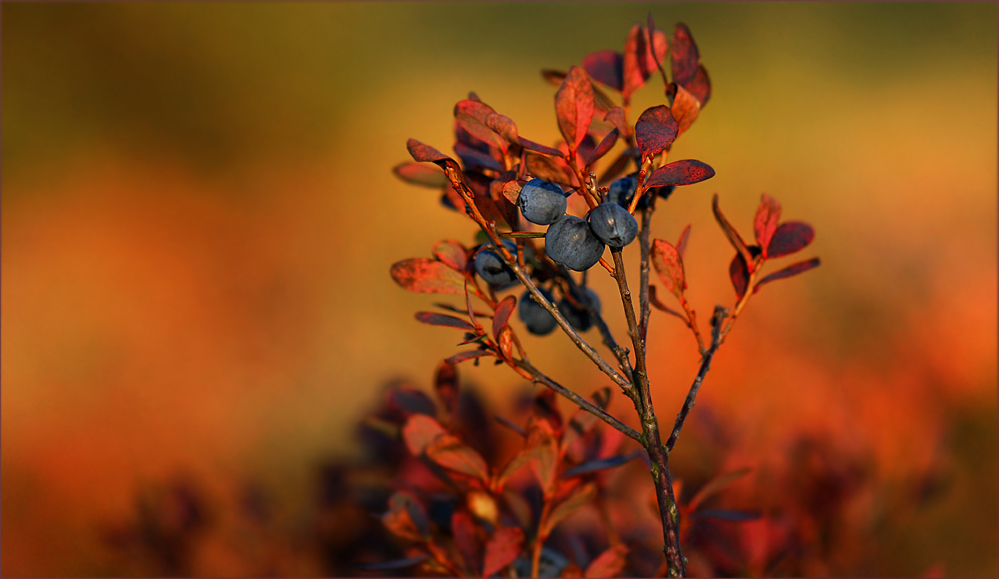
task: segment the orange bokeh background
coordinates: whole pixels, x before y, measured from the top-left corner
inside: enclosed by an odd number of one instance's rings
[[[683,20],[692,29],[715,89],[710,103],[670,155],[707,161],[718,172],[714,179],[679,190],[657,213],[653,236],[675,241],[685,224],[693,224],[686,260],[692,303],[705,320],[714,304],[735,302],[726,272],[732,250],[710,215],[710,195],[718,193],[728,218],[747,234],[762,192],[780,200],[785,218],[809,221],[818,234],[804,257],[821,256],[821,268],[761,289],[717,357],[673,459],[678,477],[699,478],[712,441],[708,416],[728,438],[728,466],[752,465],[761,508],[767,483],[788,475],[788,451],[804,434],[828,441],[843,460],[869,464],[872,484],[849,505],[863,554],[815,573],[996,575],[997,570],[997,69],[995,4],[381,4],[4,4],[2,28],[2,261],[0,498],[3,576],[117,575],[97,537],[100,524],[127,516],[142,484],[185,473],[219,495],[244,480],[262,481],[288,513],[304,508],[317,459],[354,453],[353,429],[392,379],[404,377],[427,389],[437,362],[456,351],[454,331],[417,324],[412,315],[438,299],[401,291],[387,274],[392,262],[428,254],[437,239],[472,240],[474,224],[440,206],[435,193],[396,181],[389,169],[404,159],[409,136],[449,150],[453,104],[471,91],[518,123],[521,135],[548,144],[557,138],[551,87],[537,75],[540,68],[567,68],[595,49],[620,48],[629,28],[651,10],[662,26]],[[671,421],[697,369],[695,342],[677,320],[653,313],[649,342],[657,411]],[[524,338],[536,366],[583,393],[605,384],[566,338]],[[947,481],[939,497],[878,525],[868,523],[904,487],[929,472]],[[524,384],[509,369],[462,367],[463,382],[500,406]],[[213,545],[198,574],[254,575],[220,545]],[[617,334],[626,328],[609,276],[591,275]],[[654,78],[638,95],[634,111],[663,101]],[[634,424],[628,405],[618,399],[614,411]],[[306,564],[288,574],[317,573]]]

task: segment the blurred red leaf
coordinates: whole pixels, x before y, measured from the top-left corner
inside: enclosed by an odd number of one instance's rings
[[[460,242],[453,240],[443,240],[436,243],[433,249],[433,252],[436,258],[458,272],[464,272],[467,265],[467,250]]]
[[[563,478],[568,478],[600,471],[620,466],[640,456],[641,450],[626,454],[621,454],[603,458],[591,460],[577,465],[565,471],[562,475]]]
[[[556,505],[551,511],[545,520],[543,525],[539,531],[541,535],[547,536],[558,524],[580,508],[591,502],[597,493],[596,483],[590,482],[574,488],[569,495]]]
[[[558,157],[564,157],[563,153],[557,149],[546,146],[524,138],[520,136],[519,141],[522,147],[527,150],[537,152],[546,155]]]
[[[453,414],[457,405],[459,390],[459,383],[457,369],[455,365],[444,360],[437,368],[435,374],[435,390],[445,409],[448,414]]]
[[[702,109],[706,105],[711,95],[711,83],[704,65],[699,65],[695,78],[684,87],[699,101]]]
[[[403,438],[411,454],[415,456],[422,454],[428,445],[439,436],[445,434],[445,429],[434,418],[421,414],[413,414],[406,422],[402,429]]]
[[[624,568],[629,550],[625,544],[621,543],[608,549],[591,562],[584,572],[584,577],[588,578],[609,577],[615,577],[619,575]]]
[[[505,150],[509,144],[519,142],[516,125],[510,118],[495,112],[492,108],[478,100],[467,99],[458,102],[454,109],[454,115],[457,122],[476,138]]]
[[[563,417],[561,412],[558,407],[558,398],[554,391],[545,389],[534,398],[533,413],[536,418],[547,421],[551,427],[553,431],[557,432],[561,430],[563,423]]]
[[[549,422],[544,420],[533,420],[528,431],[527,447],[531,455],[530,466],[546,496],[550,496],[555,486],[559,457],[559,451],[558,444],[551,426]]]
[[[743,511],[723,509],[709,509],[691,513],[691,518],[720,520],[730,522],[746,522],[760,519],[763,515],[759,512],[752,511]]]
[[[660,239],[654,239],[652,249],[652,264],[664,286],[678,297],[682,295],[686,288],[685,273],[682,260],[677,249],[668,242]]]
[[[392,277],[400,286],[409,291],[421,293],[464,294],[465,277],[444,263],[427,258],[413,258],[398,262],[392,266],[390,272]]]
[[[450,315],[426,311],[416,312],[415,318],[419,321],[430,325],[452,327],[469,331],[474,331],[475,327],[467,321]]]
[[[649,289],[649,300],[651,305],[659,310],[677,317],[687,323],[687,317],[683,314],[663,304],[658,298],[656,286],[650,284]]]
[[[675,86],[676,90],[671,108],[672,115],[678,124],[678,136],[687,131],[699,115],[701,105],[697,98],[682,86]]]
[[[426,446],[424,451],[427,457],[439,465],[456,472],[477,478],[485,482],[489,480],[489,470],[485,461],[479,453],[451,434],[442,434],[434,439],[430,444]]]
[[[387,397],[389,406],[398,411],[406,417],[417,414],[421,414],[432,417],[436,416],[436,408],[432,400],[422,391],[404,386],[401,386],[390,390]]]
[[[424,507],[417,498],[407,492],[400,491],[393,494],[389,500],[389,511],[382,515],[381,519],[386,528],[395,535],[405,539],[422,542],[429,534],[429,524]]]
[[[360,570],[373,571],[395,570],[410,567],[427,559],[424,554],[419,556],[410,557],[383,562],[357,565],[356,568]]]
[[[691,230],[691,226],[692,225],[688,224],[681,233],[681,234],[675,247],[682,260],[688,241]]]
[[[711,480],[702,487],[689,502],[687,506],[689,510],[696,510],[698,506],[706,500],[752,472],[752,467],[743,467],[718,476]]]
[[[524,540],[523,531],[517,527],[501,527],[496,530],[486,544],[482,577],[489,577],[501,571],[513,562],[519,556]]]
[[[604,117],[604,121],[611,124],[613,126],[618,130],[619,134],[624,134],[627,132],[628,128],[625,121],[625,115],[624,110],[620,107],[615,106],[607,112],[607,113]]]
[[[500,301],[495,310],[493,318],[493,337],[498,340],[500,332],[508,325],[509,318],[513,312],[517,302],[517,297],[510,295]]]
[[[582,60],[582,66],[593,79],[619,91],[623,89],[623,55],[617,51],[609,50],[603,50],[589,54]]]
[[[482,546],[477,536],[477,526],[469,513],[463,510],[455,510],[451,519],[451,529],[455,544],[465,561],[467,570],[472,574],[476,574],[482,565]]]
[[[546,157],[527,152],[526,156],[527,171],[531,176],[571,187],[571,181],[568,177],[565,170],[554,161]]]
[[[590,165],[595,161],[607,154],[616,143],[618,139],[619,133],[618,129],[614,128],[611,132],[606,135],[601,141],[592,151],[588,151],[583,157],[585,165]]]
[[[748,248],[737,231],[731,224],[720,210],[719,197],[715,194],[712,201],[712,210],[716,220],[722,228],[727,238],[742,258],[744,264],[752,263],[752,257]]]
[[[688,27],[682,23],[678,23],[675,27],[671,47],[672,76],[675,83],[684,87],[695,78],[700,60],[699,51]]]
[[[754,287],[754,293],[758,290],[761,285],[777,280],[793,276],[815,268],[820,265],[820,259],[816,257],[805,261],[795,263],[780,270],[770,274],[761,279]]]
[[[814,240],[814,230],[809,224],[798,221],[790,221],[779,225],[771,238],[767,248],[767,257],[774,258],[792,254],[804,248]]]
[[[431,167],[418,162],[404,162],[395,166],[392,170],[395,175],[407,183],[438,189],[442,187],[447,183],[447,179],[444,173],[438,168]]]
[[[559,128],[571,150],[575,150],[586,136],[594,113],[594,101],[593,90],[589,77],[583,69],[576,66],[572,66],[555,96],[555,102]]]
[[[456,142],[453,148],[456,154],[467,166],[472,165],[497,171],[504,171],[504,165],[499,161],[490,155],[466,144],[461,142]]]
[[[644,159],[657,155],[666,149],[677,138],[678,126],[668,107],[664,105],[659,105],[645,110],[639,118],[635,127],[637,143]]]
[[[748,282],[749,272],[745,261],[738,252],[730,263],[729,274],[738,299],[741,299],[745,293]]]
[[[648,78],[656,68],[656,58],[660,61],[664,60],[667,49],[667,41],[664,33],[656,30],[653,34],[653,41],[656,57],[651,55],[648,30],[636,24],[631,30],[625,44],[622,67],[623,82],[622,93],[627,99],[637,90],[643,86]]]
[[[487,350],[472,350],[468,351],[460,352],[446,359],[444,362],[455,365],[465,361],[487,356],[493,356],[494,354]]]
[[[663,166],[657,169],[652,173],[647,181],[647,187],[653,187],[673,185],[675,186],[694,184],[709,179],[715,175],[715,171],[708,164],[695,160],[681,160]]]
[[[765,194],[761,198],[761,202],[756,213],[754,221],[754,228],[755,236],[759,246],[763,249],[763,256],[765,259],[769,255],[767,249],[771,239],[777,229],[781,213],[781,207],[777,200]]]
[[[455,190],[450,182],[447,182],[443,188],[443,192],[444,196],[458,211],[463,213],[467,205],[462,196]]]
[[[542,69],[541,74],[544,79],[550,83],[556,85],[560,85],[562,81],[567,75],[566,71],[562,71],[551,69]]]

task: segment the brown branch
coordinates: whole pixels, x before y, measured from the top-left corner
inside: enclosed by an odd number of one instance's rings
[[[722,306],[717,306],[711,321],[712,325],[712,340],[708,349],[704,352],[699,370],[689,390],[683,406],[678,414],[670,436],[666,443],[666,452],[672,451],[687,416],[694,405],[698,391],[709,369],[713,356],[721,344],[722,338],[721,332],[722,322],[728,312]]]
[[[639,329],[640,337],[643,348],[642,353],[646,353],[647,334],[650,314],[649,295],[650,253],[651,253],[650,232],[652,209],[647,207],[641,211],[642,222],[639,236],[640,246],[640,287],[639,306],[640,316]]]

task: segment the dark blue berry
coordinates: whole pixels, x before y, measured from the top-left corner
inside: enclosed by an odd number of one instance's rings
[[[558,303],[558,308],[563,317],[577,330],[583,332],[587,331],[593,324],[593,320],[587,308],[578,308],[572,305],[565,296]],[[589,301],[593,306],[596,312],[600,313],[600,301],[598,295],[592,289],[586,288],[585,293]]]
[[[623,206],[610,202],[603,202],[587,214],[587,221],[594,234],[604,243],[613,247],[623,247],[631,243],[636,237],[638,230],[638,224],[634,217]]]
[[[594,233],[586,222],[581,218],[571,215],[567,215],[548,227],[545,238],[545,250],[547,254],[553,261],[575,271],[586,271],[600,260],[604,250],[604,244]]]
[[[557,327],[557,322],[554,317],[537,302],[534,297],[529,291],[525,291],[520,297],[518,309],[518,316],[525,324],[528,330],[532,334],[542,336],[549,334]],[[540,293],[550,302],[554,301],[552,294],[543,288],[539,288]]]
[[[607,200],[629,209],[637,188],[637,172],[628,176],[619,178],[610,184],[608,191]],[[650,205],[651,195],[647,193],[640,198],[636,206],[637,209],[645,209]]]
[[[476,254],[474,262],[476,270],[480,277],[494,289],[505,289],[517,283],[517,279],[513,271],[503,261],[497,252],[493,249],[482,249]],[[516,244],[508,240],[503,240],[504,245],[516,256]]]
[[[566,197],[559,185],[540,179],[533,179],[524,185],[519,195],[518,204],[525,219],[533,223],[541,225],[547,225],[555,222],[564,215],[567,207]]]

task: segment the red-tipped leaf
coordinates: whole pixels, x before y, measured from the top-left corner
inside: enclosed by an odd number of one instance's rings
[[[676,139],[678,132],[678,126],[669,109],[666,105],[659,105],[645,110],[637,121],[635,129],[637,143],[643,158],[647,158],[657,155],[666,149]]]
[[[463,272],[467,265],[467,251],[463,245],[459,242],[454,240],[442,240],[435,244],[433,251],[436,258],[458,272]]]
[[[699,115],[701,104],[695,96],[683,87],[674,85],[675,91],[671,108],[672,115],[678,124],[678,135],[687,131]]]
[[[647,181],[647,187],[655,187],[672,185],[677,186],[694,184],[709,179],[715,175],[713,168],[702,162],[695,160],[681,160],[663,166],[657,169],[652,173]]]
[[[769,257],[768,246],[774,234],[778,227],[781,213],[781,207],[777,200],[765,194],[761,196],[761,202],[756,213],[754,220],[754,232],[759,247],[763,248],[763,258]]]
[[[456,161],[434,148],[424,144],[417,140],[412,138],[407,141],[407,149],[415,161],[420,162],[431,162],[436,164],[443,169],[449,167],[456,171],[460,171],[460,168]]]
[[[813,241],[815,235],[814,230],[809,224],[798,221],[791,221],[780,224],[771,238],[767,247],[767,254],[769,258],[774,258],[792,254],[803,249]]]
[[[685,86],[695,78],[700,61],[699,51],[688,27],[682,23],[678,23],[675,27],[671,47],[671,63],[673,82],[681,86]]]
[[[547,535],[563,520],[568,517],[580,508],[591,502],[596,495],[597,491],[596,485],[591,482],[576,487],[571,491],[569,495],[557,504],[551,511],[549,515],[545,520],[541,530],[542,534]]]
[[[555,96],[556,111],[559,128],[571,150],[575,150],[586,136],[594,113],[594,97],[593,90],[589,77],[581,67],[572,66]]]
[[[582,66],[591,78],[620,92],[623,87],[623,55],[617,51],[609,50],[602,50],[590,54],[585,57],[582,62]]]
[[[415,456],[421,455],[428,446],[439,436],[445,434],[445,430],[434,418],[421,414],[413,414],[407,421],[402,429],[403,438],[410,453]]]
[[[444,263],[427,258],[413,258],[398,262],[392,266],[390,272],[392,277],[400,286],[409,291],[420,293],[464,294],[465,277]]]
[[[643,86],[648,78],[657,68],[656,60],[663,61],[667,50],[667,42],[665,34],[660,31],[654,31],[652,41],[654,46],[655,58],[651,49],[648,29],[636,24],[631,30],[625,44],[622,67],[623,81],[622,93],[625,97],[629,97],[637,90]]]
[[[668,242],[660,239],[654,239],[652,249],[652,263],[661,281],[666,288],[677,296],[681,296],[687,287],[684,268],[682,260],[677,249]]]
[[[477,527],[471,515],[466,510],[455,510],[451,519],[451,531],[456,545],[466,563],[466,569],[475,574],[482,567],[482,546],[477,536]]]
[[[684,87],[699,101],[702,109],[706,105],[711,95],[711,85],[709,76],[704,66],[699,65],[695,78]]]

